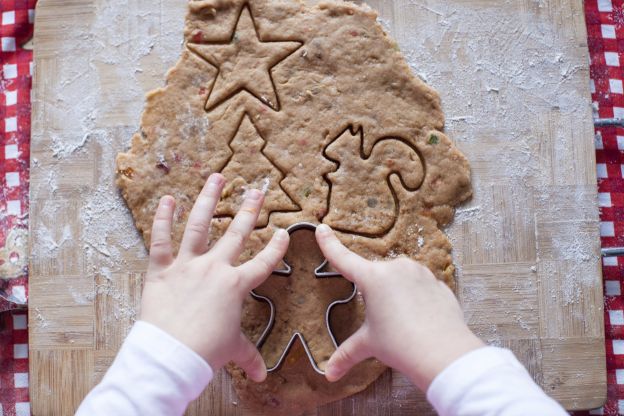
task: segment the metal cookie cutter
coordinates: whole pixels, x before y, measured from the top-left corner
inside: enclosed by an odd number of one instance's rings
[[[282,364],[295,342],[297,338],[301,341],[306,354],[314,370],[320,375],[324,375],[325,371],[318,366],[302,333],[296,331],[292,336],[280,356],[276,364],[272,367],[267,369],[268,372],[276,371]],[[269,322],[256,344],[256,348],[260,349],[266,340],[275,323],[276,311],[275,305],[269,298],[259,295],[252,290],[251,294],[254,299],[266,302],[270,305],[270,315]],[[340,304],[344,304],[349,302],[357,295],[357,289],[354,283],[353,290],[349,297],[345,299],[332,302],[326,310],[325,317],[325,325],[335,348],[339,348],[336,339],[331,329],[330,320],[330,314],[333,307]],[[316,278],[325,278],[342,277],[341,273],[333,272],[322,272],[323,268],[327,266],[328,261],[324,259],[324,262],[313,271]],[[286,231],[291,235],[298,230],[305,229],[315,231],[317,226],[310,223],[302,222],[291,225]],[[292,267],[284,260],[286,268],[281,270],[275,270],[273,274],[286,277],[292,275]]]

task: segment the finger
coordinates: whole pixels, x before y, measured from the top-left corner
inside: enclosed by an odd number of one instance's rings
[[[161,268],[166,267],[173,262],[173,252],[171,239],[171,235],[173,216],[175,208],[175,199],[170,196],[163,196],[160,201],[153,221],[150,245],[150,252],[149,259],[150,267]]]
[[[251,260],[240,266],[239,269],[247,285],[247,292],[258,286],[273,272],[280,261],[284,257],[289,245],[289,235],[287,231],[279,228],[274,234],[271,240],[264,249]]]
[[[351,251],[343,245],[329,226],[325,224],[320,224],[316,230],[316,239],[325,257],[336,269],[340,273],[347,279],[359,285],[358,280],[364,275],[364,271],[370,266],[369,261]]]
[[[244,334],[240,332],[240,340],[236,355],[233,360],[237,365],[245,371],[249,378],[256,382],[261,382],[265,380],[267,375],[267,370],[263,359],[258,350]]]
[[[186,256],[203,255],[207,250],[207,242],[211,221],[225,182],[225,178],[220,174],[212,174],[207,180],[194,205],[189,216],[180,248],[180,254]]]
[[[341,378],[353,367],[357,364],[372,356],[368,350],[367,338],[365,329],[361,328],[357,331],[343,343],[338,348],[331,356],[325,371],[325,376],[328,381],[333,382],[337,381]]]
[[[228,261],[230,264],[236,261],[240,255],[247,239],[255,227],[264,200],[264,196],[262,192],[255,189],[248,191],[240,209],[224,235],[215,246],[212,251],[215,255]]]

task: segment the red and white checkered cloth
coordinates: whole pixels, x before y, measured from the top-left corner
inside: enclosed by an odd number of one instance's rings
[[[11,230],[27,227],[29,183],[30,143],[30,123],[31,105],[30,100],[32,68],[32,52],[22,47],[32,36],[36,0],[0,0],[0,248],[4,248],[7,235]],[[0,300],[0,416],[30,416],[28,385],[28,343],[27,314],[23,311],[3,312],[12,306]],[[19,299],[27,299],[27,274],[11,280],[6,290]],[[6,254],[0,261],[8,261]]]
[[[590,71],[591,79],[592,100],[600,118],[624,118],[624,0],[586,0],[585,7],[591,63]],[[624,128],[604,127],[596,129],[595,141],[596,145],[597,170],[601,216],[600,232],[603,247],[624,247]],[[603,408],[588,413],[610,415],[624,414],[624,297],[622,293],[622,284],[624,280],[624,257],[603,259],[603,268],[605,296],[605,322],[608,382],[608,401]]]
[[[0,314],[0,416],[30,416],[28,385],[29,381],[28,372],[28,341],[27,318],[26,312],[7,312]]]
[[[30,119],[31,107],[30,98],[32,74],[32,52],[21,47],[33,36],[34,9],[36,0],[1,0],[0,6],[0,178],[0,248],[5,247],[5,241],[10,231],[19,228],[27,228],[30,152]],[[16,279],[11,279],[5,290],[18,299],[23,300],[27,299],[27,274]],[[18,253],[12,252],[0,256],[0,262],[7,262]],[[5,302],[0,302],[0,312],[11,307]]]
[[[0,249],[8,233],[13,227],[25,227],[28,208],[30,117],[30,96],[32,65],[32,53],[21,46],[32,36],[35,0],[0,0],[0,7],[0,187]],[[591,63],[591,77],[592,97],[600,118],[624,117],[624,0],[585,0],[585,7]],[[624,128],[605,127],[597,129],[596,147],[602,243],[604,247],[624,246]],[[624,414],[624,297],[622,290],[624,279],[624,257],[604,259],[606,340],[608,379],[608,401],[603,408],[577,414],[604,415]],[[28,391],[28,347],[27,318],[25,312],[8,312],[0,314],[0,416],[18,415],[25,416],[30,414]],[[27,296],[27,276],[14,280],[10,289],[17,298]],[[0,311],[8,307],[0,301]]]

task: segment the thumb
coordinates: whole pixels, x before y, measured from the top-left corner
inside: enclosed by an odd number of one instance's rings
[[[289,235],[285,230],[281,229],[275,232],[272,238],[265,248],[252,259],[237,268],[245,278],[248,286],[246,292],[255,288],[263,283],[271,274],[285,254],[289,245]]]
[[[320,224],[316,230],[316,236],[317,242],[325,258],[335,267],[337,271],[350,281],[359,284],[359,281],[367,268],[369,261],[353,252],[343,245],[329,226],[325,224]]]
[[[337,381],[341,378],[353,367],[357,364],[372,356],[368,349],[366,330],[362,327],[344,342],[338,348],[331,356],[326,368],[325,375],[328,381],[333,382]]]
[[[256,382],[261,382],[265,380],[267,375],[266,366],[263,359],[255,345],[241,332],[240,335],[240,339],[236,354],[233,360],[239,367],[245,371],[249,378]]]

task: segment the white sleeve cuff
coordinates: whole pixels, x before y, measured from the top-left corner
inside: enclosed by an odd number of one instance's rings
[[[113,363],[101,381],[86,397],[77,411],[77,416],[132,415],[169,416],[182,414],[190,402],[198,397],[213,377],[213,371],[206,361],[188,347],[164,331],[153,325],[139,320],[134,325],[123,344]]]
[[[193,350],[166,332],[154,325],[144,321],[137,321],[128,335],[124,343],[124,348],[129,348],[135,350],[135,354],[143,354],[147,358],[159,365],[180,382],[180,386],[190,400],[197,398],[213,378],[213,371],[209,364]]]
[[[427,390],[427,398],[437,410],[439,405],[439,407],[446,410],[446,405],[450,406],[457,400],[456,396],[461,393],[466,391],[487,373],[501,366],[507,365],[516,361],[515,357],[511,351],[494,347],[487,346],[472,351],[462,356],[453,362],[440,373],[436,377]]]
[[[434,379],[427,392],[427,398],[441,416],[458,415],[467,416],[482,415],[516,416],[533,414],[545,416],[556,415],[567,415],[564,409],[555,401],[546,395],[543,391],[533,380],[527,371],[510,350],[490,346],[471,351],[453,362]]]

